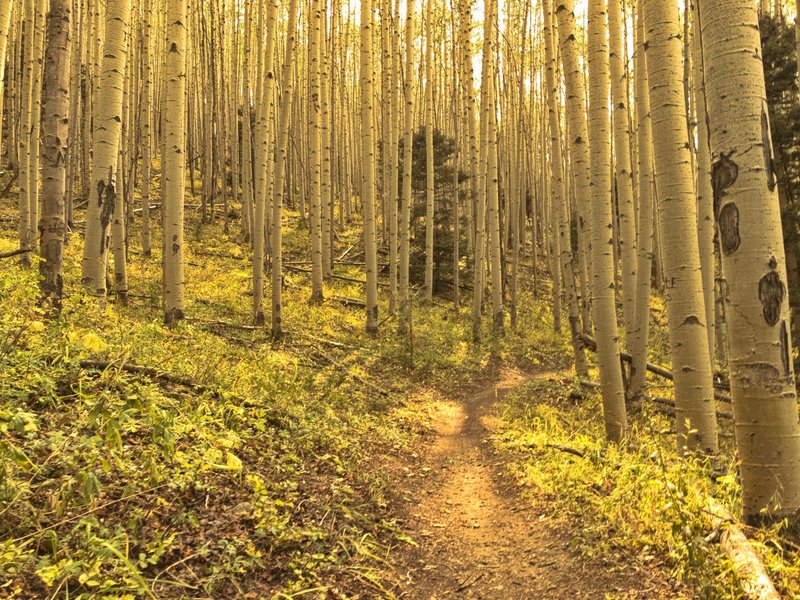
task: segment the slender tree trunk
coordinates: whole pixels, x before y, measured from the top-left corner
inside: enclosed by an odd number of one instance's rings
[[[152,121],[153,99],[153,76],[150,57],[151,41],[152,0],[143,0],[142,43],[141,61],[142,65],[142,89],[140,122],[142,141],[142,185],[141,189],[142,205],[142,252],[145,257],[150,257],[152,250],[152,238],[150,224],[150,202],[152,171],[153,137],[151,125]]]
[[[414,0],[408,0],[406,11],[405,46],[406,56],[404,82],[404,96],[403,173],[403,185],[401,206],[399,222],[400,254],[399,259],[399,279],[398,292],[400,308],[400,317],[398,321],[398,330],[401,335],[406,334],[411,323],[411,304],[409,279],[410,247],[410,225],[412,194],[412,170],[414,90],[414,61]]]
[[[184,318],[184,216],[185,167],[185,136],[186,130],[185,113],[187,31],[187,0],[167,0],[166,62],[164,74],[165,80],[163,181],[164,191],[164,278],[165,324],[173,325]]]
[[[269,140],[269,121],[272,117],[275,80],[274,73],[275,41],[277,30],[277,16],[278,4],[277,0],[269,0],[266,9],[266,47],[263,58],[263,87],[260,104],[257,109],[257,130],[256,163],[259,175],[256,179],[255,194],[255,214],[253,230],[253,278],[254,294],[253,315],[254,323],[258,326],[263,325],[265,320],[263,307],[266,221],[267,199],[271,191],[271,183],[269,176],[271,169],[268,163],[273,160]]]
[[[0,116],[1,118],[4,113],[5,90],[7,86],[6,69],[6,63],[10,29],[12,12],[12,0],[1,0],[0,3]],[[7,144],[4,145],[2,137],[2,119],[0,118],[0,159],[2,158],[3,149]],[[19,12],[19,3],[17,10]]]
[[[361,100],[361,195],[364,218],[364,237],[366,272],[366,308],[367,314],[366,329],[369,334],[376,335],[378,330],[378,304],[377,281],[378,276],[375,204],[375,137],[373,95],[373,15],[372,0],[361,0],[361,19],[360,78]]]
[[[34,0],[25,0],[23,12],[22,33],[21,38],[23,45],[22,59],[23,71],[21,81],[20,119],[18,156],[19,170],[19,220],[18,235],[20,248],[32,248],[35,241],[30,205],[31,190],[30,186],[32,110],[33,92],[34,66],[34,38],[33,31],[35,23]],[[31,264],[29,254],[23,254],[19,262],[27,266]]]
[[[637,196],[639,200],[637,254],[636,309],[634,335],[631,346],[632,361],[629,391],[629,398],[638,399],[644,391],[646,379],[646,369],[649,332],[653,236],[653,225],[652,126],[650,112],[649,83],[645,52],[642,0],[638,0],[635,76],[637,112],[637,147],[638,165]]]
[[[725,298],[729,328],[730,374],[742,484],[744,518],[749,524],[797,516],[800,511],[800,429],[793,367],[784,248],[756,10],[750,0],[701,0],[699,9],[712,158],[712,182],[726,292]]]
[[[710,364],[697,231],[696,203],[683,93],[681,23],[677,4],[655,0],[644,0],[645,43],[650,93],[660,233],[666,282],[666,303],[673,370],[675,377],[676,421],[679,449],[700,450],[715,453],[717,449],[716,417]]]
[[[41,250],[42,260],[40,267],[42,295],[56,310],[60,309],[63,286],[62,272],[64,239],[66,230],[64,204],[66,180],[66,157],[69,131],[71,52],[70,27],[72,0],[52,0],[47,25],[47,45],[44,67],[44,76],[48,92],[44,118],[43,159],[43,198]]]
[[[309,167],[311,177],[310,194],[311,254],[312,270],[312,302],[321,302],[323,298],[322,207],[321,190],[321,125],[320,92],[321,88],[320,57],[321,0],[312,0],[309,15],[309,99],[308,105],[309,113]]]
[[[626,347],[630,348],[634,337],[635,317],[637,254],[636,223],[631,162],[628,104],[628,79],[624,61],[622,21],[625,17],[620,0],[608,0],[609,47],[611,86],[612,93],[615,169],[619,219],[618,236],[621,258],[623,311]]]
[[[573,259],[570,238],[570,227],[563,173],[563,159],[561,145],[558,80],[554,44],[555,37],[553,29],[552,0],[545,0],[542,6],[544,14],[544,34],[550,141],[552,180],[552,201],[555,217],[553,221],[557,228],[552,237],[559,243],[560,270],[563,272],[568,303],[570,332],[577,375],[583,377],[587,376],[588,370],[582,338],[582,332],[573,269]]]
[[[120,0],[108,4],[106,11],[105,38],[102,55],[102,70],[96,96],[95,119],[93,130],[93,160],[82,268],[82,280],[91,293],[101,296],[106,295],[106,272],[109,244],[109,228],[117,199],[117,163],[120,144],[122,117],[122,103],[128,35],[128,22],[130,14],[130,0]]]
[[[428,303],[432,303],[433,297],[434,241],[434,209],[435,203],[434,192],[434,156],[433,133],[434,110],[433,101],[433,42],[432,38],[434,30],[432,22],[433,12],[432,6],[433,0],[426,0],[425,7],[425,38],[426,42],[425,51],[425,135],[426,157],[426,203],[425,226],[425,298]]]
[[[626,426],[625,399],[620,365],[615,300],[612,243],[609,239],[612,231],[611,220],[610,141],[608,105],[609,76],[608,69],[607,19],[602,0],[589,0],[589,69],[591,80],[589,92],[589,127],[583,116],[585,92],[583,74],[578,59],[574,10],[572,0],[559,0],[556,10],[567,94],[567,115],[571,140],[571,156],[576,179],[577,204],[591,208],[591,261],[593,309],[597,340],[606,434],[610,440],[619,441],[624,437]]]
[[[283,334],[282,311],[283,304],[282,295],[283,264],[282,249],[282,217],[284,194],[284,177],[288,164],[289,132],[290,118],[294,92],[292,72],[294,59],[297,24],[298,0],[290,0],[286,34],[286,48],[282,70],[282,89],[280,109],[277,129],[275,167],[275,178],[273,187],[274,197],[272,208],[272,234],[271,238],[272,250],[272,271],[271,276],[272,298],[272,338],[279,339]]]

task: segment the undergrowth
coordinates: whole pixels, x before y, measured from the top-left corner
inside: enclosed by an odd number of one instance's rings
[[[81,240],[73,234],[65,256],[66,297],[60,317],[50,318],[37,307],[38,274],[7,259],[0,264],[0,595],[4,598],[258,598],[391,596],[400,576],[389,566],[393,546],[409,542],[387,508],[391,466],[404,458],[430,421],[431,396],[495,376],[502,363],[526,369],[549,364],[566,346],[540,325],[547,308],[524,290],[519,329],[500,340],[487,331],[484,345],[472,345],[469,312],[446,306],[415,306],[411,337],[398,339],[392,318],[385,321],[378,339],[364,334],[364,313],[331,299],[320,305],[309,305],[310,285],[307,274],[286,272],[285,339],[273,344],[266,330],[249,327],[252,289],[249,256],[236,235],[225,233],[220,225],[194,226],[187,237],[187,321],[170,330],[161,325],[159,254],[144,259],[132,245],[129,269],[130,299],[127,307],[111,299],[103,306],[79,288]],[[287,259],[303,260],[307,231],[290,226],[286,238]],[[361,297],[361,284],[333,280],[325,285],[327,297]],[[14,247],[11,216],[0,231],[0,252]],[[145,366],[168,376],[161,378],[123,370],[122,364]],[[339,252],[358,242],[357,228],[341,236]],[[339,274],[362,279],[359,268],[336,268]]]
[[[722,428],[722,452],[714,459],[691,456],[678,457],[672,418],[657,412],[652,405],[646,404],[639,413],[633,415],[627,440],[619,446],[605,442],[600,394],[588,394],[568,372],[538,377],[507,395],[503,401],[501,427],[494,439],[497,448],[510,457],[509,466],[513,476],[527,488],[530,499],[552,515],[582,525],[578,542],[581,552],[592,557],[613,558],[615,564],[626,564],[641,571],[663,564],[689,591],[686,597],[715,599],[743,597],[733,566],[720,546],[706,498],[714,497],[727,506],[732,514],[741,514],[735,454],[729,428]],[[748,536],[763,558],[778,589],[788,597],[800,597],[800,549],[787,538],[784,523],[765,530],[747,530]]]

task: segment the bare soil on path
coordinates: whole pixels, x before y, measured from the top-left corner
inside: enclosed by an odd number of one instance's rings
[[[437,430],[424,441],[427,446],[419,451],[417,464],[408,466],[398,485],[400,523],[418,546],[409,546],[400,557],[398,566],[404,581],[398,597],[429,600],[449,598],[514,599],[656,599],[685,597],[660,569],[636,567],[620,556],[620,564],[584,559],[573,543],[580,533],[581,523],[555,518],[521,497],[517,488],[505,473],[503,457],[492,452],[489,436],[497,419],[493,415],[496,397],[523,380],[520,375],[510,375],[497,387],[493,385],[460,401],[447,402],[439,411]]]

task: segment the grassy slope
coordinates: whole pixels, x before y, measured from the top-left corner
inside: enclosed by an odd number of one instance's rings
[[[396,580],[386,561],[393,545],[406,542],[387,509],[388,467],[407,456],[427,422],[437,393],[494,375],[500,362],[528,368],[563,358],[564,342],[545,331],[546,306],[531,301],[521,316],[520,333],[476,347],[470,343],[469,315],[446,306],[415,309],[413,367],[409,361],[408,340],[397,340],[391,319],[377,340],[363,334],[363,311],[332,302],[310,307],[307,275],[287,273],[286,340],[273,347],[265,331],[237,327],[249,323],[251,291],[249,261],[235,237],[216,226],[193,228],[188,238],[187,313],[192,319],[171,331],[161,326],[159,256],[147,260],[135,253],[139,240],[132,239],[129,307],[110,302],[105,308],[79,290],[81,238],[74,235],[66,256],[67,297],[61,318],[49,322],[37,309],[36,271],[22,271],[11,258],[0,264],[0,596],[15,598],[68,597],[249,598],[288,597],[304,590],[324,589],[332,597],[389,590]],[[206,386],[211,391],[156,381],[110,368],[100,371],[79,368],[79,360],[94,358],[149,366]],[[7,200],[0,207],[0,252],[14,247],[14,211]],[[307,232],[291,228],[286,244],[290,258],[302,259]],[[360,285],[333,281],[327,295],[361,297]],[[341,251],[357,241],[356,231],[341,239]],[[339,273],[361,278],[357,269]]]
[[[721,452],[715,459],[677,456],[673,418],[657,412],[649,402],[631,416],[628,441],[620,446],[605,443],[600,395],[578,385],[571,372],[561,372],[532,380],[503,399],[500,430],[494,438],[496,448],[509,457],[509,471],[526,488],[532,502],[542,505],[555,516],[582,523],[583,535],[577,542],[587,555],[607,557],[618,568],[646,569],[651,564],[667,564],[677,579],[688,584],[687,597],[715,599],[743,597],[733,566],[718,544],[705,499],[711,495],[721,501],[734,515],[742,514],[731,420],[720,420]],[[775,585],[786,598],[800,597],[800,547],[788,532],[786,522],[765,530],[744,529],[764,559]],[[663,307],[655,297],[651,361],[669,365]],[[654,378],[648,382],[651,395],[672,397],[670,383]],[[719,404],[718,410],[730,411],[730,405]],[[578,451],[582,456],[571,455],[565,448]]]

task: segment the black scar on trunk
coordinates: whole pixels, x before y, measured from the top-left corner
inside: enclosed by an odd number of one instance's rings
[[[785,319],[781,323],[780,339],[781,347],[781,355],[784,371],[784,375],[788,377],[791,371],[789,340],[788,332]]]
[[[111,221],[115,209],[116,197],[115,189],[112,183],[107,184],[103,181],[98,182],[98,198],[101,209],[100,221],[102,230],[100,251],[101,255],[108,246],[108,227]]]
[[[714,214],[718,213],[725,190],[734,184],[738,177],[738,165],[729,158],[734,154],[735,150],[732,150],[729,154],[720,153],[719,159],[712,165],[711,175],[712,179]]]
[[[762,137],[763,149],[768,188],[770,191],[774,191],[776,185],[775,172],[775,168],[772,145],[769,133],[769,123],[767,113],[762,109],[761,117]]]
[[[770,260],[769,266],[772,270],[761,278],[758,288],[759,294],[759,298],[763,307],[763,315],[768,325],[773,326],[779,323],[782,304],[786,293],[786,288],[779,275],[775,270],[777,263],[773,256]]]
[[[733,254],[738,248],[740,244],[739,221],[739,214],[738,207],[733,203],[726,203],[720,210],[718,216],[718,224],[720,235],[721,249],[726,256]]]

